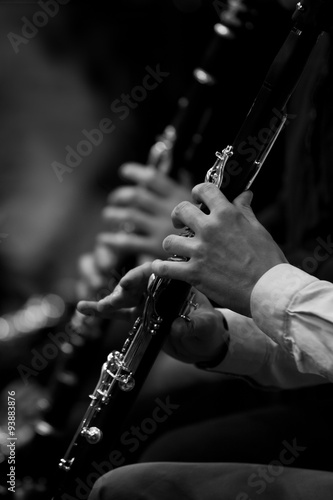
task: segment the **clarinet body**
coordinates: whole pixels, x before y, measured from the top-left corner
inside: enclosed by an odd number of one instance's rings
[[[121,430],[124,419],[142,386],[170,330],[172,323],[178,316],[185,315],[191,305],[191,287],[187,283],[162,278],[152,275],[149,281],[143,313],[135,322],[121,350],[111,352],[102,368],[100,378],[92,395],[91,402],[75,435],[67,451],[60,462],[59,488],[52,500],[61,500],[77,498],[78,486],[84,484],[88,492],[96,478],[91,471],[91,462],[96,455],[99,445],[103,440],[103,433],[108,435],[110,449]],[[292,27],[288,36],[270,67],[263,84],[235,140],[220,153],[216,153],[217,158],[212,168],[208,170],[205,180],[218,186],[230,200],[251,186],[281,131],[288,120],[286,105],[296,85],[312,49],[321,33],[331,28],[333,15],[333,7],[328,0],[303,0],[297,7],[292,19]],[[190,238],[193,233],[188,228],[183,235]],[[185,260],[179,256],[172,256],[171,260]]]
[[[204,156],[207,146],[203,136],[209,137],[213,117],[216,113],[216,99],[221,86],[226,94],[230,92],[235,82],[224,79],[225,67],[231,66],[236,43],[241,45],[245,41],[251,39],[256,21],[253,17],[253,11],[248,9],[242,0],[228,3],[221,15],[221,21],[215,25],[212,36],[201,62],[194,71],[188,92],[179,99],[174,119],[157,138],[148,155],[148,164],[173,178],[177,178],[180,168],[192,171],[198,155]],[[88,317],[76,312],[72,313],[72,306],[66,316],[62,315],[61,320],[68,339],[62,343],[50,386],[49,405],[35,425],[33,439],[22,452],[24,456],[29,456],[30,446],[33,453],[39,450],[39,455],[47,451],[47,457],[39,467],[31,461],[25,475],[30,476],[27,485],[23,481],[19,494],[26,500],[30,498],[40,498],[45,499],[54,486],[53,469],[57,466],[59,447],[67,433],[68,419],[76,403],[79,389],[86,379],[89,372],[87,365],[93,349],[97,347],[104,330],[110,327],[110,323],[95,317]],[[185,283],[171,283],[165,288],[164,283],[156,284],[144,315],[151,323],[136,324],[129,335],[129,339],[137,338],[130,350],[129,340],[126,340],[127,355],[124,347],[121,352],[110,355],[107,364],[103,369],[98,386],[93,394],[94,404],[89,410],[86,420],[86,439],[90,442],[96,442],[98,437],[94,430],[92,423],[96,424],[96,414],[101,403],[101,386],[109,395],[102,396],[103,400],[115,399],[115,390],[120,404],[123,409],[115,425],[120,426],[122,421],[140,388],[140,382],[133,388],[134,377],[127,371],[130,366],[131,373],[136,373],[135,379],[145,379],[162,345],[157,342],[164,338],[178,312],[175,310],[167,321],[167,313],[171,311],[171,302],[177,297],[177,304],[186,302],[188,288]],[[139,362],[147,347],[145,333],[147,329],[156,329],[155,356],[150,355],[151,345],[144,362]],[[157,295],[164,295],[160,299],[161,303],[168,304],[166,309],[159,311],[156,324],[151,321],[158,314],[149,308],[153,307]],[[118,278],[125,268],[133,267],[131,262],[119,262],[119,271],[115,271],[114,278]],[[133,354],[134,345],[138,345],[137,330],[142,337],[143,343],[139,348],[139,356]],[[34,469],[42,475],[35,479]],[[52,449],[56,450],[56,455],[49,456]],[[50,467],[50,476],[43,471]],[[125,368],[118,372],[119,363]],[[18,338],[18,330],[12,336]],[[36,330],[34,325],[30,331]]]
[[[194,159],[195,153],[200,153],[200,149],[206,149],[205,142],[202,137],[212,122],[217,93],[222,84],[223,68],[220,62],[234,52],[228,49],[234,43],[247,38],[253,30],[248,27],[253,15],[244,5],[243,0],[238,0],[226,8],[228,22],[215,24],[211,39],[199,65],[193,72],[191,83],[187,93],[179,99],[174,119],[163,131],[149,150],[147,163],[172,178],[176,179],[181,168],[186,168],[190,173],[194,168]],[[75,311],[69,322],[67,329],[71,339],[63,345],[62,358],[59,363],[60,373],[56,373],[56,378],[61,379],[60,401],[54,401],[53,406],[64,407],[61,403],[62,394],[64,390],[62,372],[71,373],[70,379],[82,383],[82,378],[86,372],[86,366],[83,361],[81,370],[78,361],[83,358],[83,351],[86,343],[88,357],[91,345],[101,338],[103,332],[111,327],[113,322],[102,320],[94,316],[88,317]],[[125,260],[120,259],[118,266],[112,273],[113,277],[111,289],[123,274],[136,265],[133,258],[129,257]],[[64,425],[70,410],[75,402],[75,398],[69,397],[66,402],[66,412],[62,411],[62,421],[58,424],[59,430]],[[71,381],[69,390],[73,396],[73,385]],[[228,85],[223,82],[225,92],[229,91]]]

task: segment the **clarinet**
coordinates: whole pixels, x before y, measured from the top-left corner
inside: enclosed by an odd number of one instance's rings
[[[177,107],[174,119],[157,138],[148,153],[148,164],[172,178],[177,178],[180,168],[185,168],[190,172],[193,166],[195,153],[199,154],[205,146],[203,136],[210,126],[214,112],[215,97],[223,76],[223,68],[218,63],[225,55],[234,53],[228,49],[235,40],[246,39],[252,31],[249,26],[254,14],[246,9],[242,1],[238,0],[235,6],[232,2],[222,11],[226,14],[226,21],[215,24],[213,35],[200,64],[193,70],[192,81],[187,93],[178,100]],[[73,392],[73,379],[82,384],[82,376],[87,372],[85,363],[81,363],[81,373],[76,372],[79,368],[76,358],[82,359],[86,343],[88,355],[91,347],[91,341],[95,343],[101,336],[104,330],[110,328],[110,322],[94,316],[87,316],[75,311],[66,328],[71,338],[62,347],[62,358],[59,362],[60,374],[56,373],[55,378],[60,380],[59,384],[55,383],[59,399],[59,407],[66,408],[66,412],[62,413],[61,421],[56,424],[58,428],[62,428],[74,403]],[[117,269],[113,272],[115,279],[133,267],[130,257],[129,262],[120,261]],[[70,383],[69,394],[64,407],[63,401],[67,379]],[[72,377],[62,377],[62,372],[72,373]],[[225,92],[229,90],[228,86],[224,84]],[[56,400],[52,406],[58,406]]]
[[[220,22],[214,26],[213,34],[201,62],[193,72],[191,85],[186,94],[179,99],[174,119],[157,138],[148,155],[148,164],[173,178],[177,177],[180,167],[191,172],[194,161],[199,155],[203,156],[207,147],[205,137],[210,135],[212,118],[215,114],[217,93],[222,84],[225,93],[231,92],[233,83],[230,79],[223,81],[225,65],[231,66],[236,43],[242,43],[251,39],[255,24],[259,20],[254,18],[255,11],[246,7],[243,0],[228,3],[220,15]],[[46,448],[55,449],[58,457],[58,448],[65,436],[68,419],[77,400],[78,387],[89,373],[85,366],[92,351],[97,345],[104,329],[110,328],[109,322],[95,317],[87,317],[75,311],[66,323],[63,315],[61,319],[68,339],[62,343],[51,383],[50,394],[51,403],[35,426],[35,435],[29,446],[43,453]],[[31,497],[44,497],[51,486],[52,481],[44,471],[47,463],[38,466],[38,470],[42,469],[41,477],[28,481],[27,485],[23,484],[20,491],[26,500]],[[121,262],[115,273],[115,277],[119,276],[125,267],[129,267],[128,263]],[[54,467],[58,463],[54,460]],[[223,66],[219,61],[224,61]]]
[[[159,277],[152,275],[149,281],[142,314],[136,320],[121,350],[111,352],[102,367],[99,380],[92,395],[90,404],[74,437],[59,465],[59,488],[52,500],[63,500],[77,497],[72,495],[83,495],[77,490],[83,484],[88,495],[97,473],[91,473],[91,462],[97,455],[91,450],[102,442],[104,433],[113,436],[113,443],[117,438],[122,428],[122,424],[129,409],[135,400],[170,330],[173,321],[180,315],[185,315],[191,307],[191,286],[183,282]],[[271,66],[260,90],[233,143],[217,153],[214,165],[208,170],[205,180],[218,186],[231,201],[243,191],[249,188],[260,170],[280,133],[288,121],[286,106],[296,86],[304,67],[313,48],[322,32],[332,28],[333,6],[329,0],[302,0],[297,6],[292,18],[292,28]],[[178,261],[186,261],[182,256],[173,256],[169,260]],[[187,228],[183,237],[191,237],[194,233]],[[200,207],[205,212],[205,206]]]

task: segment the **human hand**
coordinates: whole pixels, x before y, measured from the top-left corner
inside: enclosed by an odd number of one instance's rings
[[[195,289],[195,296],[196,308],[191,310],[189,314],[189,322],[180,317],[173,322],[171,330],[162,349],[172,357],[186,363],[209,363],[213,360],[218,359],[224,351],[228,336],[228,330],[226,322],[221,312],[214,308],[206,297]]]
[[[109,248],[104,245],[96,245],[92,252],[83,254],[78,258],[78,278],[76,286],[76,294],[77,300],[92,299],[97,300],[110,293],[114,288],[119,280],[120,276],[118,275],[119,257]]]
[[[249,191],[244,192],[231,203],[226,198],[215,185],[208,183],[196,185],[192,191],[193,198],[196,203],[203,203],[209,210],[209,215],[202,212],[199,207],[187,202],[182,202],[173,210],[172,217],[174,225],[177,229],[188,225],[196,234],[191,238],[186,238],[182,236],[170,235],[163,241],[163,247],[169,254],[187,257],[189,261],[179,262],[158,260],[153,262],[152,267],[153,272],[160,276],[185,281],[222,306],[244,315],[250,316],[250,298],[254,286],[262,275],[271,268],[278,264],[287,262],[285,256],[269,234],[257,220],[250,206],[253,194]]]
[[[151,263],[147,262],[128,271],[126,275],[122,277],[112,292],[101,299],[92,301],[82,300],[77,304],[77,308],[80,313],[90,316],[95,315],[101,318],[108,319],[116,317],[128,320],[135,319],[137,313],[137,309],[144,300],[149,278],[152,274],[151,267]]]
[[[120,170],[120,176],[135,184],[116,188],[109,196],[108,205],[103,211],[103,217],[107,224],[109,231],[98,235],[98,242],[106,245],[118,254],[143,254],[155,257],[166,257],[161,244],[163,239],[174,230],[172,225],[171,216],[172,210],[181,200],[191,200],[191,192],[189,183],[185,180],[181,183],[174,181],[153,167],[140,165],[135,163],[123,164]]]
[[[215,358],[224,347],[226,335],[226,330],[221,313],[213,307],[205,296],[199,292],[196,292],[196,299],[197,307],[189,313],[190,321],[186,321],[182,318],[178,318],[173,322],[170,334],[167,339],[163,349],[171,356],[181,361],[189,363],[210,361]],[[94,314],[102,318],[110,318],[115,317],[134,321],[138,314],[138,308],[143,301],[151,272],[151,263],[146,263],[129,271],[120,281],[112,293],[99,301],[80,301],[77,308],[81,313],[89,315]]]

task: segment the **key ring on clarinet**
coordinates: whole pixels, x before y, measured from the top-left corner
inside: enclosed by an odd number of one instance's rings
[[[192,320],[189,316],[192,310],[196,310],[197,309],[199,304],[198,303],[194,301],[195,297],[195,293],[193,292],[192,292],[189,297],[189,298],[184,304],[180,312],[179,317],[183,319],[187,322],[189,322]]]

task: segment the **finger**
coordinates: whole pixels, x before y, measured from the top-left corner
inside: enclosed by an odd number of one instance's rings
[[[248,220],[252,222],[254,221],[258,222],[257,219],[254,214],[252,209],[251,204],[253,198],[253,194],[252,191],[248,190],[242,193],[237,197],[234,199],[233,204],[236,207],[241,210],[244,215]]]
[[[128,294],[118,283],[113,292],[102,299],[96,303],[96,310],[100,313],[112,313],[118,310],[133,307],[139,303],[139,299],[134,299],[132,294]],[[86,305],[89,307],[89,304]]]
[[[88,285],[90,288],[97,289],[103,285],[104,279],[97,267],[96,264],[93,253],[89,254],[88,253],[79,257],[78,262],[78,269],[79,273],[82,278]]]
[[[122,177],[135,183],[146,187],[153,192],[164,197],[168,196],[170,192],[170,188],[176,184],[169,178],[160,172],[154,167],[150,166],[142,167],[136,164],[127,163],[123,165],[120,169],[120,173]]]
[[[138,235],[134,233],[100,233],[97,237],[97,242],[110,246],[111,249],[118,253],[133,254],[147,253],[150,254],[155,251],[154,242],[153,238],[145,236]],[[160,247],[162,248],[161,242]]]
[[[193,254],[193,251],[195,243],[192,238],[187,238],[183,236],[170,235],[165,238],[162,245],[164,250],[171,255],[178,255],[190,258]]]
[[[149,215],[136,210],[126,208],[112,207],[107,207],[102,211],[102,216],[105,221],[113,227],[122,229],[120,228],[126,224],[133,227],[133,232],[142,233],[149,233],[152,231],[153,227],[152,217]]]
[[[233,204],[240,207],[244,207],[248,208],[252,206],[251,205],[253,198],[253,192],[250,190],[245,190],[238,196],[234,199]]]
[[[175,228],[181,228],[187,226],[196,231],[199,227],[205,223],[205,219],[206,215],[200,210],[200,208],[187,201],[184,201],[177,205],[172,212],[171,216],[173,224]]]
[[[155,197],[157,196],[144,188],[136,186],[123,186],[116,189],[108,196],[107,202],[111,205],[122,206],[130,206],[138,208],[143,211],[149,213],[154,214],[159,211],[160,199]]]
[[[211,183],[207,182],[196,185],[192,190],[192,195],[194,202],[198,204],[202,203],[211,211],[222,207],[226,207],[231,204],[217,186]]]
[[[187,283],[192,284],[191,281],[191,267],[187,261],[183,262],[163,261],[158,259],[152,262],[152,272],[158,276],[171,279],[175,279],[187,282]]]
[[[145,185],[148,176],[149,178],[155,169],[151,166],[143,165],[138,163],[132,162],[127,162],[120,166],[118,172],[120,177],[126,181],[130,181],[136,184],[141,185]]]
[[[119,256],[109,247],[103,244],[96,244],[94,251],[94,258],[97,268],[103,273],[107,273],[118,266],[119,260]]]
[[[82,300],[84,301],[79,301],[77,305],[77,310],[81,313],[87,316],[96,316],[98,313],[98,302],[94,301],[90,301]]]
[[[175,320],[172,325],[172,329],[170,333],[172,338],[175,339],[185,341],[188,339],[194,339],[197,335],[195,330],[196,326],[195,318],[193,318],[193,314],[191,312],[189,316],[190,318],[190,322],[188,319],[180,318],[180,317]]]
[[[183,344],[183,339],[191,336],[192,326],[191,322],[185,321],[181,318],[176,318],[172,324],[170,334],[167,338],[163,346],[163,351],[171,356],[179,359],[184,361]]]
[[[152,272],[150,263],[146,263],[129,271],[119,282],[112,293],[98,302],[100,310],[104,310],[107,308],[113,308],[117,309],[126,307],[126,308],[135,306],[139,304],[143,295],[147,288],[148,280]]]
[[[129,291],[135,290],[141,293],[147,286],[148,280],[152,273],[151,262],[147,262],[130,270],[125,276],[121,278],[119,284],[124,290]]]
[[[114,308],[108,307],[100,307],[100,302],[80,301],[77,305],[77,310],[81,313],[89,317],[96,317],[104,319],[121,319],[125,320],[132,319],[134,310],[133,308],[124,309],[118,310]]]

